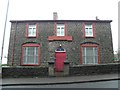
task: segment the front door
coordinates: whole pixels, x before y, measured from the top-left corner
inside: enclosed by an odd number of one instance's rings
[[[63,49],[57,49],[55,52],[55,70],[56,72],[60,72],[64,70],[64,62],[66,59],[66,51]],[[59,52],[59,50],[60,50],[60,51]]]

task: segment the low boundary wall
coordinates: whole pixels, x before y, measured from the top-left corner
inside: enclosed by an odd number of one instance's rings
[[[89,75],[104,74],[119,73],[120,71],[120,63],[118,64],[110,64],[94,65],[84,65],[74,66],[69,68],[69,74],[70,76],[77,75]],[[11,78],[26,77],[45,77],[49,76],[49,74],[48,67],[2,67],[2,78],[8,78],[13,77]]]
[[[72,75],[91,75],[102,74],[106,74],[119,73],[120,71],[119,67],[120,69],[120,63],[118,64],[106,64],[98,65],[94,65],[90,66],[92,65],[82,66],[78,66],[70,67],[70,71],[69,74]]]

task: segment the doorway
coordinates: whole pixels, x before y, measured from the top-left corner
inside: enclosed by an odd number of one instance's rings
[[[61,45],[55,50],[55,70],[56,72],[60,72],[64,71],[64,62],[66,59],[66,53],[65,49],[63,49]]]

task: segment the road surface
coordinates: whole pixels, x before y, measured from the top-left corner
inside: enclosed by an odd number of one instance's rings
[[[3,88],[118,88],[120,81],[120,80],[114,80],[110,81],[105,81],[95,82],[81,83],[65,84],[61,84],[47,85],[26,85],[12,86],[3,86]]]

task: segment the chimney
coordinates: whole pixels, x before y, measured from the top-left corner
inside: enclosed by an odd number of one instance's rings
[[[57,12],[53,12],[53,20],[57,20],[58,18]]]
[[[96,15],[96,20],[99,20],[97,16]]]

